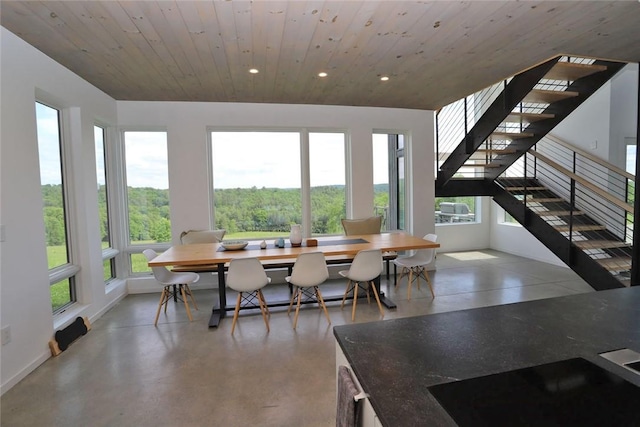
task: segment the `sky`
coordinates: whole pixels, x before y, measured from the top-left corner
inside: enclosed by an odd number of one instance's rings
[[[636,146],[632,145],[627,145],[627,154],[626,171],[632,174],[635,174],[636,156],[637,155],[636,150],[637,150]]]
[[[51,184],[56,185],[61,184],[62,177],[60,163],[59,135],[59,131],[57,110],[51,108],[40,103],[36,103],[37,125],[38,149],[40,160],[40,172],[42,184]]]

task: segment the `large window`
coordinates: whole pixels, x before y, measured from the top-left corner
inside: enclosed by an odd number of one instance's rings
[[[125,152],[126,186],[129,244],[140,249],[131,249],[131,272],[150,272],[145,256],[141,253],[145,245],[160,243],[169,243],[171,239],[171,230],[169,200],[168,167],[167,134],[163,131],[127,131],[123,133]]]
[[[383,230],[405,229],[405,178],[404,135],[391,133],[375,133],[372,138],[373,148],[374,204],[374,215],[383,215]]]
[[[110,213],[108,200],[107,181],[107,171],[106,166],[108,162],[105,144],[106,136],[106,130],[102,127],[98,126],[94,126],[94,132],[96,163],[99,220],[101,245],[103,252],[103,276],[105,283],[109,283],[116,276],[115,269],[115,256],[117,252],[113,250],[112,240],[110,230]]]
[[[441,197],[435,198],[435,220],[436,224],[444,224],[477,222],[478,218],[476,216],[476,202],[477,198],[473,196],[468,196],[464,197]]]
[[[211,131],[211,160],[213,175],[214,213],[215,227],[227,229],[226,238],[265,238],[287,236],[292,224],[302,224],[306,234],[337,234],[342,232],[340,219],[345,216],[345,133],[294,131]]]
[[[61,122],[61,115],[59,110],[37,102],[36,107],[37,133],[44,220],[46,237],[47,256],[50,280],[50,290],[53,313],[63,311],[65,307],[76,301],[75,278],[78,268],[73,266],[70,245],[68,211],[65,195],[66,191],[64,179],[64,163]]]

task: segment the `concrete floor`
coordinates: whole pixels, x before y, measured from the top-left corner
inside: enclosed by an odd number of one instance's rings
[[[293,314],[288,316],[285,308],[272,309],[270,324],[272,330],[268,334],[261,316],[247,311],[241,315],[233,337],[230,333],[231,319],[225,319],[218,328],[209,329],[207,325],[211,307],[217,298],[216,290],[194,291],[199,310],[193,311],[194,321],[189,323],[183,304],[171,304],[166,315],[162,313],[157,328],[153,324],[159,294],[131,295],[95,322],[91,331],[58,357],[52,358],[1,397],[1,426],[278,426],[335,426],[335,348],[332,327],[351,323],[351,307],[341,310],[339,303],[329,303],[330,326],[320,309],[310,305],[301,310],[297,330],[292,330]],[[589,292],[593,290],[571,270],[490,250],[480,251],[438,254],[436,271],[430,272],[437,298],[432,299],[427,286],[413,290],[411,301],[407,301],[405,279],[396,290],[383,279],[381,289],[398,305],[397,309],[385,311],[384,320]],[[380,317],[376,304],[360,299],[355,322],[379,321]],[[265,294],[266,300],[287,297],[287,288],[283,285],[270,287]],[[333,281],[322,288],[325,295],[343,291],[345,282]]]

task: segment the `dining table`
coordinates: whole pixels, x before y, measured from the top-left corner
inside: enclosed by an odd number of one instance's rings
[[[225,249],[223,242],[217,243],[184,244],[172,246],[152,260],[148,262],[149,267],[165,266],[180,271],[217,272],[219,301],[213,308],[208,327],[216,327],[227,311],[231,309],[227,304],[225,276],[225,268],[233,259],[257,258],[266,266],[291,266],[299,254],[320,251],[329,259],[349,263],[358,252],[364,250],[379,249],[384,253],[423,249],[438,248],[440,244],[400,231],[376,234],[337,236],[322,236],[304,240],[300,246],[292,246],[288,240],[284,242],[284,247],[276,246],[277,241],[269,241],[266,248],[261,248],[260,241],[248,241],[247,246],[241,249],[233,250]]]

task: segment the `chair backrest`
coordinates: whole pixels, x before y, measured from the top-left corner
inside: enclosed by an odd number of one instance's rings
[[[234,259],[230,262],[226,279],[226,283],[230,288],[240,292],[245,292],[254,291],[263,287],[271,281],[266,274],[263,266],[258,258],[245,258],[243,259]]]
[[[416,251],[413,257],[413,259],[422,261],[422,265],[430,264],[434,260],[436,252],[436,248],[430,248],[428,249],[421,249]],[[435,242],[437,241],[437,235],[433,234],[428,234],[423,237],[424,240]]]
[[[380,275],[383,270],[383,259],[381,250],[377,249],[373,249],[371,250],[363,250],[357,253],[349,270],[348,277],[350,280],[359,281],[371,281]]]
[[[222,241],[226,231],[225,229],[219,229],[217,230],[193,230],[183,231],[180,236],[181,243],[184,244],[211,243],[218,243]]]
[[[382,222],[382,216],[374,216],[369,218],[357,219],[341,219],[345,235],[377,234],[379,234],[381,230]]]
[[[172,284],[173,273],[165,267],[159,266],[157,267],[151,267],[153,273],[156,280],[162,284]],[[151,261],[159,255],[152,249],[145,249],[143,252],[148,261]]]
[[[298,256],[294,265],[292,274],[290,278],[290,283],[300,287],[316,286],[324,282],[329,276],[328,270],[324,254],[321,252],[312,252],[308,253],[303,253]]]

